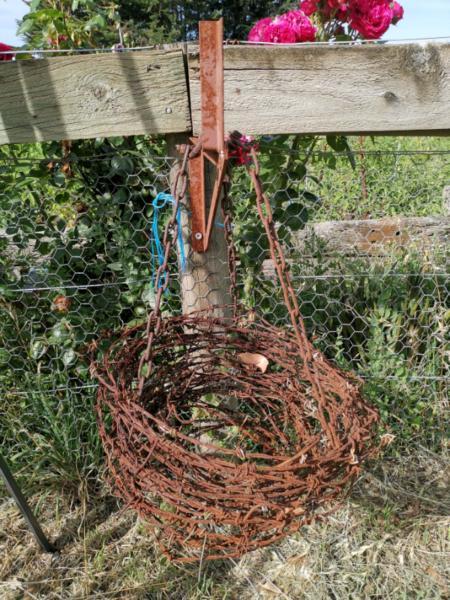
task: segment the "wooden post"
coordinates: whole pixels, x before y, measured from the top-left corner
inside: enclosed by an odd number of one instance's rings
[[[185,272],[181,273],[182,305],[184,315],[200,310],[214,308],[213,315],[224,317],[232,316],[231,299],[229,291],[229,274],[227,250],[223,228],[219,226],[214,226],[208,251],[204,253],[197,253],[193,251],[190,242],[191,235],[189,209],[189,199],[187,195],[184,201],[184,209],[182,213],[183,237],[187,259]],[[169,135],[167,139],[168,156],[174,159],[171,175],[171,183],[181,158],[176,149],[176,145],[188,143],[188,138],[184,135]],[[214,167],[208,163],[205,167],[206,177],[206,191],[209,192],[214,184]],[[215,221],[222,223],[222,217],[219,210]]]

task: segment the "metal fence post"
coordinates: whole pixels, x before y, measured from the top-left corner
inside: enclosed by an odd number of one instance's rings
[[[22,514],[29,528],[43,551],[51,553],[56,552],[57,548],[52,544],[49,541],[43,532],[37,520],[13,476],[6,462],[0,454],[0,474],[4,479],[7,490],[14,499]]]

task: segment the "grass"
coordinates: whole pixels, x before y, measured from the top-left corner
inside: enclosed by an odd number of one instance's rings
[[[7,449],[6,459],[11,462],[19,481],[30,494],[38,488],[47,492],[63,488],[68,493],[81,498],[86,497],[99,486],[103,469],[103,456],[94,415],[93,404],[95,392],[81,394],[69,389],[55,390],[39,384],[39,378],[35,377],[23,386],[20,393],[4,394],[5,401],[1,411],[0,432],[3,448]]]
[[[12,301],[19,315],[9,327],[7,319],[0,320],[0,339],[9,352],[0,354],[0,383],[4,394],[0,406],[0,445],[47,531],[62,551],[54,557],[39,553],[12,501],[0,484],[0,597],[9,600],[23,598],[52,598],[209,599],[357,599],[448,598],[450,591],[450,555],[448,409],[448,326],[450,317],[448,276],[434,276],[428,258],[409,255],[370,265],[352,259],[348,264],[314,256],[301,258],[297,275],[302,297],[302,309],[317,343],[343,367],[355,369],[367,379],[366,393],[377,404],[395,441],[383,459],[370,467],[349,497],[327,522],[313,524],[279,545],[247,555],[238,562],[227,561],[188,568],[172,566],[160,554],[151,531],[131,511],[123,511],[109,494],[93,410],[95,390],[89,387],[85,368],[71,371],[51,355],[48,363],[30,345],[29,335],[47,304],[37,304],[38,296]],[[317,156],[311,166],[318,178],[321,203],[312,216],[314,220],[375,217],[394,214],[417,215],[442,214],[442,188],[450,182],[450,162],[445,155],[423,156],[367,157],[353,169],[346,157],[337,158],[336,168]],[[261,292],[255,306],[282,320],[285,316],[275,289]],[[447,149],[447,139],[421,140],[401,139],[401,149]],[[365,143],[366,150],[399,149],[399,139],[389,138]],[[440,266],[445,274],[449,260],[445,256]],[[300,280],[305,274],[326,276]],[[73,331],[89,327],[84,320]],[[361,177],[365,178],[366,192],[362,192]],[[351,141],[356,150],[360,140]],[[69,383],[84,388],[77,391]]]
[[[90,504],[75,502],[67,495],[54,492],[38,502],[38,511],[46,530],[62,550],[54,556],[40,554],[11,501],[5,500],[0,507],[0,551],[3,558],[0,568],[0,595],[5,600],[24,598],[120,598],[162,600],[222,600],[239,598],[243,600],[310,599],[314,600],[377,598],[385,600],[398,600],[404,598],[445,599],[450,591],[450,532],[449,460],[420,448],[406,457],[392,458],[373,466],[358,483],[351,496],[326,522],[313,524],[275,546],[251,553],[238,561],[230,561],[183,568],[169,564],[159,553],[152,534],[131,511],[119,512],[114,500],[105,495],[96,497]]]
[[[312,158],[311,172],[319,178],[320,186],[312,184],[312,189],[318,192],[322,200],[321,205],[314,215],[315,221],[378,218],[400,215],[407,216],[443,215],[443,205],[442,192],[445,186],[450,185],[450,154],[427,154],[427,152],[444,152],[449,150],[448,138],[387,138],[377,138],[373,141],[369,138],[350,138],[350,146],[355,152],[366,151],[366,156],[356,154],[354,169],[345,154],[337,158],[332,157],[324,162],[320,154]],[[421,151],[415,155],[407,153]]]

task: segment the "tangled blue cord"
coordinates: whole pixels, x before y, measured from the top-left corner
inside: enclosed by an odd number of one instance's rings
[[[165,208],[167,204],[175,204],[173,196],[167,193],[161,192],[152,200],[153,211],[151,245],[152,262],[153,268],[152,279],[155,289],[163,286],[166,282],[169,275],[167,269],[164,274],[161,274],[160,279],[156,282],[156,275],[157,271],[156,260],[158,261],[158,266],[162,265],[164,261],[164,250],[159,233],[159,223],[160,211]],[[176,216],[178,227],[178,234],[177,238],[179,249],[181,268],[182,272],[186,272],[186,256],[182,232],[181,213],[181,205],[179,205]],[[217,221],[215,223],[216,227],[224,228],[224,224]]]
[[[168,203],[174,205],[175,201],[171,194],[161,192],[156,196],[152,202],[153,209],[151,248],[152,255],[153,273],[152,277],[155,288],[161,288],[167,281],[169,274],[167,269],[156,282],[156,276],[157,268],[155,268],[155,260],[158,259],[158,266],[162,265],[164,261],[164,250],[159,233],[159,223],[160,211],[164,209]],[[180,260],[182,272],[186,271],[186,257],[182,233],[181,212],[181,207],[179,206],[177,212],[176,218],[178,226],[178,232],[177,239],[179,248]]]

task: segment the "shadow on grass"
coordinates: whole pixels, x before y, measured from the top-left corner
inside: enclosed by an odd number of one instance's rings
[[[424,448],[418,448],[403,456],[387,456],[382,458],[367,471],[356,485],[351,496],[351,501],[362,507],[368,515],[374,519],[389,523],[393,526],[407,526],[417,520],[436,517],[450,517],[450,459],[443,455],[436,454]]]

